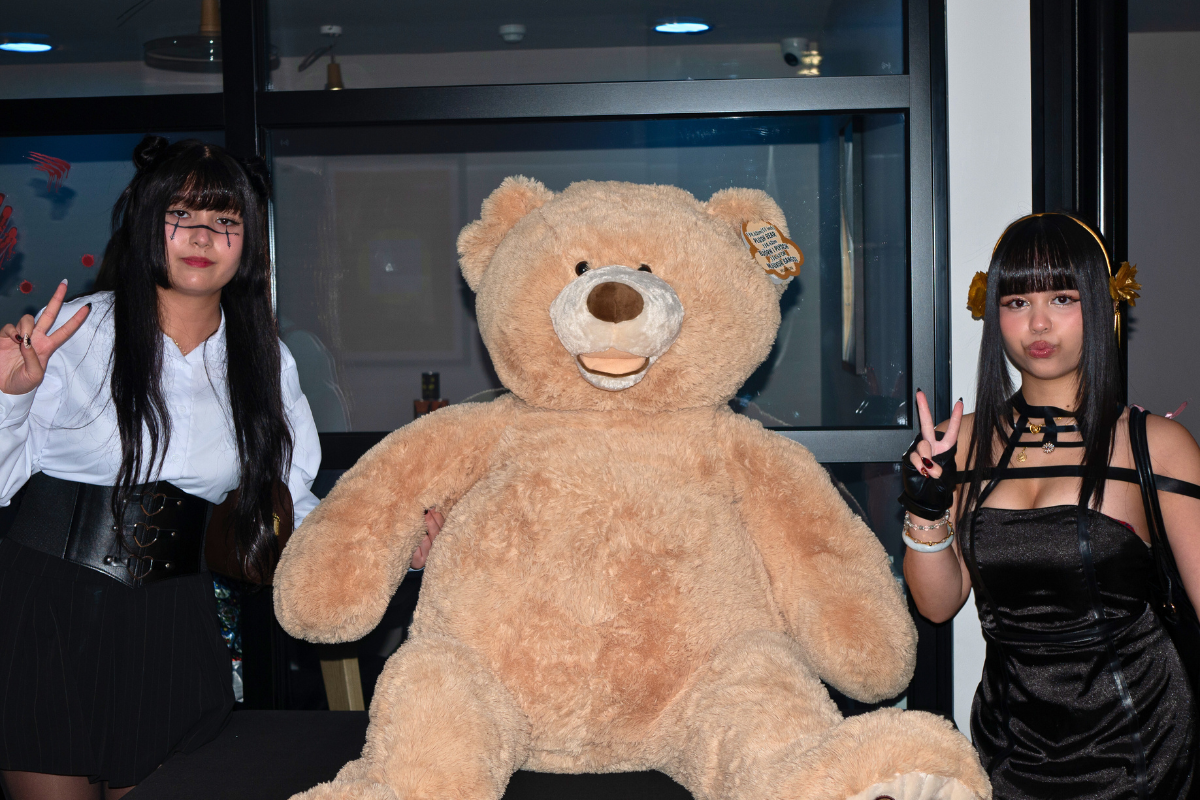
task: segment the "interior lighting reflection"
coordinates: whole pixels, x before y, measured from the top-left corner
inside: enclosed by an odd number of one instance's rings
[[[42,43],[26,42],[5,42],[0,44],[0,50],[14,52],[31,53],[44,52],[52,49],[51,45]]]
[[[665,20],[654,26],[656,31],[662,33],[672,33],[693,34],[705,32],[710,29],[709,25],[699,20]]]

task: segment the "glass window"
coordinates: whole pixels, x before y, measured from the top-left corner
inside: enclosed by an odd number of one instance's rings
[[[412,419],[411,401],[420,397],[422,372],[439,372],[441,394],[455,402],[501,389],[474,323],[474,297],[460,277],[454,243],[460,229],[478,216],[482,200],[509,174],[532,175],[555,191],[578,179],[613,180],[679,185],[704,201],[722,187],[761,187],[779,201],[806,262],[782,299],[783,320],[774,351],[738,394],[734,408],[777,428],[871,428],[905,426],[910,367],[905,119],[900,113],[711,119],[497,123],[280,131],[273,133],[277,296],[283,337],[300,365],[302,383],[322,432],[392,430]]]
[[[59,3],[17,2],[5,3],[0,41],[0,99],[199,93],[222,91],[222,56],[218,0],[186,0],[174,3],[130,0],[123,2],[93,2]]]
[[[25,313],[35,313],[44,306],[61,280],[69,279],[69,297],[90,291],[109,238],[111,213],[114,202],[134,175],[131,153],[143,134],[0,137],[0,325],[16,321]],[[167,135],[171,140],[194,138],[223,145],[223,131],[200,133],[175,133]]]
[[[665,13],[666,5],[639,0],[611,0],[553,4],[527,1],[499,3],[457,0],[435,4],[381,3],[377,0],[345,0],[334,5],[277,0],[269,5],[269,38],[281,56],[269,84],[276,90],[667,80],[728,79],[900,74],[904,72],[904,16],[902,0],[756,0],[740,3],[698,0],[672,7],[688,16]]]

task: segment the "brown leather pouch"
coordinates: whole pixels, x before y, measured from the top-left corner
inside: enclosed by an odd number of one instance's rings
[[[231,491],[225,501],[213,507],[205,538],[205,559],[210,570],[237,580],[260,585],[271,585],[275,563],[272,563],[270,572],[265,576],[247,575],[237,557],[230,517],[239,494],[238,490]],[[275,532],[278,543],[280,553],[294,529],[294,519],[291,495],[286,485],[280,482],[274,486],[273,499]]]

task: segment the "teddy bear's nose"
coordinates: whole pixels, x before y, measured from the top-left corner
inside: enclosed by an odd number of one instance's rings
[[[637,318],[643,311],[643,298],[639,292],[623,283],[613,282],[605,282],[594,287],[588,295],[587,308],[594,317],[604,322],[617,323]]]

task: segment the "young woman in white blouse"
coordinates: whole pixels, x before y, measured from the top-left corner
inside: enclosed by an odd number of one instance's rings
[[[137,173],[113,209],[113,232],[93,294],[64,304],[65,281],[38,319],[28,316],[0,330],[0,502],[7,504],[24,485],[25,495],[11,530],[0,544],[0,779],[10,800],[119,798],[174,752],[190,750],[216,736],[233,704],[229,658],[216,619],[212,584],[201,555],[210,507],[238,488],[232,511],[233,554],[246,576],[269,574],[278,551],[273,522],[279,486],[287,486],[297,524],[318,502],[309,489],[320,461],[318,436],[291,356],[278,340],[270,299],[265,206],[270,187],[261,164],[241,163],[211,144],[146,137],[133,152]]]

